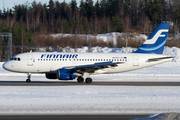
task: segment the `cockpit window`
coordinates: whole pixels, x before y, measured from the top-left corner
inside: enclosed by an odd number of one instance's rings
[[[13,58],[15,57],[11,58],[10,60],[19,61],[22,59],[18,58]]]
[[[14,58],[9,59],[12,60],[14,60]]]

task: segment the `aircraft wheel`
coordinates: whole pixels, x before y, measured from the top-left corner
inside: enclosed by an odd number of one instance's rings
[[[90,78],[86,78],[86,83],[90,84],[91,82],[92,84],[92,79]]]
[[[82,77],[78,77],[77,79],[78,83],[83,83],[84,82],[84,78]]]
[[[32,81],[29,79],[27,79],[26,82],[29,83]]]

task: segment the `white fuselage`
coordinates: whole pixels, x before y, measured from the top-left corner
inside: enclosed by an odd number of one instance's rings
[[[148,59],[166,57],[168,56],[156,54],[150,54],[130,53],[71,53],[51,52],[31,52],[29,53],[25,53],[19,54],[13,57],[13,58],[17,58],[17,60],[10,60],[6,62],[3,66],[5,69],[10,71],[24,73],[47,73],[52,72],[65,67],[70,67],[83,65],[87,65],[97,63],[108,62],[112,61],[116,63],[119,62],[116,67],[110,67],[98,70],[97,70],[92,74],[100,74],[117,73],[129,71],[151,66],[172,60],[174,58],[164,59],[163,59],[159,61],[155,61],[149,62]]]

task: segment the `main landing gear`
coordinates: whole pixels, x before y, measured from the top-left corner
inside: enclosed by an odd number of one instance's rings
[[[27,73],[28,76],[27,77],[26,82],[29,83],[31,82],[30,77],[31,79],[31,73]]]
[[[86,83],[92,83],[92,78],[88,77],[90,78],[86,78]]]
[[[87,76],[87,79],[86,77],[85,82],[89,84],[92,83],[92,78],[89,77],[89,73],[87,73],[83,74]],[[83,83],[84,82],[84,78],[81,76],[80,75],[77,79],[78,84],[79,83]]]
[[[83,83],[84,82],[84,78],[81,76],[77,78],[77,82],[79,83]],[[85,79],[85,82],[89,84],[92,83],[92,78],[89,77]]]

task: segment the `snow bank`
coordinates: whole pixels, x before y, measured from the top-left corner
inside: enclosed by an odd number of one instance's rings
[[[117,44],[117,39],[119,36],[123,36],[126,37],[128,33],[121,33],[117,32],[114,32],[110,33],[102,34],[92,35],[89,37],[94,38],[98,41],[103,41],[108,43],[109,42],[113,42],[114,46],[118,45]],[[51,34],[49,35],[55,38],[70,37],[75,37],[75,34],[67,34],[60,33],[56,34]],[[138,34],[140,35],[136,35],[132,37],[131,38],[135,40],[145,40],[149,37],[147,35],[143,34]],[[77,37],[84,37],[86,38],[90,35],[84,34],[77,34]],[[42,34],[41,36],[43,36]],[[45,36],[47,36],[46,34]]]
[[[165,47],[164,51],[163,52],[164,55],[173,56],[176,58],[172,61],[176,62],[180,62],[180,48],[174,47],[169,48],[171,47]]]

